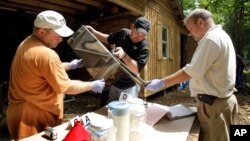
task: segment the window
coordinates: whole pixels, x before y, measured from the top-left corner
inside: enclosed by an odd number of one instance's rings
[[[169,28],[161,25],[158,25],[158,59],[164,59],[162,60],[169,59],[170,55],[170,48],[169,33]]]
[[[169,49],[168,36],[169,36],[168,33],[168,28],[164,27],[162,27],[162,57],[164,58],[168,58],[169,56]]]

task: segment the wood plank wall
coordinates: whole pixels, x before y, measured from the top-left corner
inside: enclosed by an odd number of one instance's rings
[[[145,7],[144,9],[144,7],[146,3],[149,0],[107,0],[114,3],[127,9],[133,12],[133,14],[137,16],[146,14],[144,12]]]
[[[113,32],[125,27],[129,28],[131,24],[135,18],[142,15],[147,17],[151,23],[151,28],[147,37],[148,41],[149,41],[150,53],[149,61],[142,73],[139,75],[145,80],[150,80],[156,78],[161,78],[165,76],[169,75],[180,69],[180,55],[181,57],[180,48],[180,38],[181,32],[185,31],[182,25],[175,15],[174,11],[170,5],[170,1],[162,0],[108,0],[131,11],[130,17],[126,17],[120,18],[118,17],[114,20],[106,20],[102,22],[101,21],[102,25],[98,26],[99,30],[104,32],[109,33]],[[157,48],[158,44],[159,44],[157,36],[161,35],[157,29],[157,26],[160,24],[169,27],[170,33],[170,59],[158,59],[158,55]],[[144,91],[142,87],[140,97],[146,97],[152,95],[157,92]]]
[[[146,80],[150,80],[156,78],[162,78],[175,72],[179,69],[180,69],[180,55],[181,57],[180,48],[180,39],[181,31],[183,28],[179,22],[180,22],[175,16],[171,9],[170,3],[167,2],[163,0],[160,0],[156,1],[149,1],[145,7],[145,14],[150,20],[152,25],[149,34],[148,39],[150,46],[150,54],[149,61],[144,70],[143,75],[142,77]],[[158,24],[162,25],[169,28],[170,38],[169,37],[170,45],[170,58],[168,59],[158,59],[158,41],[157,36],[161,35],[157,29]],[[140,94],[141,97],[147,97],[157,92],[146,91],[142,90]]]

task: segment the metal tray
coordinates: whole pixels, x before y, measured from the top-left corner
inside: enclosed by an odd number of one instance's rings
[[[113,55],[93,34],[83,25],[75,32],[75,34],[68,39],[68,43],[78,57],[83,59],[85,66],[85,67],[90,75],[94,80],[104,78],[108,84],[112,84],[116,80],[123,74],[121,73],[127,73],[134,81],[140,85],[144,85],[146,83],[139,76],[135,74],[122,62]]]

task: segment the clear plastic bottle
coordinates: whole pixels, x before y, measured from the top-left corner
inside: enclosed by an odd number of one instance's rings
[[[130,108],[130,131],[129,129],[130,135],[130,141],[139,141],[142,137],[144,133],[143,125],[146,123],[146,113],[144,104],[142,99],[138,98],[131,98],[127,99],[128,104],[129,102]]]

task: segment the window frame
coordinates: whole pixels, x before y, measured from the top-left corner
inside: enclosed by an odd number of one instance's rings
[[[168,26],[164,26],[160,24],[158,24],[158,59],[163,60],[171,59],[170,58],[170,28]],[[164,34],[165,34],[166,39],[162,39],[164,38]],[[166,31],[166,33],[163,33],[164,32]]]

